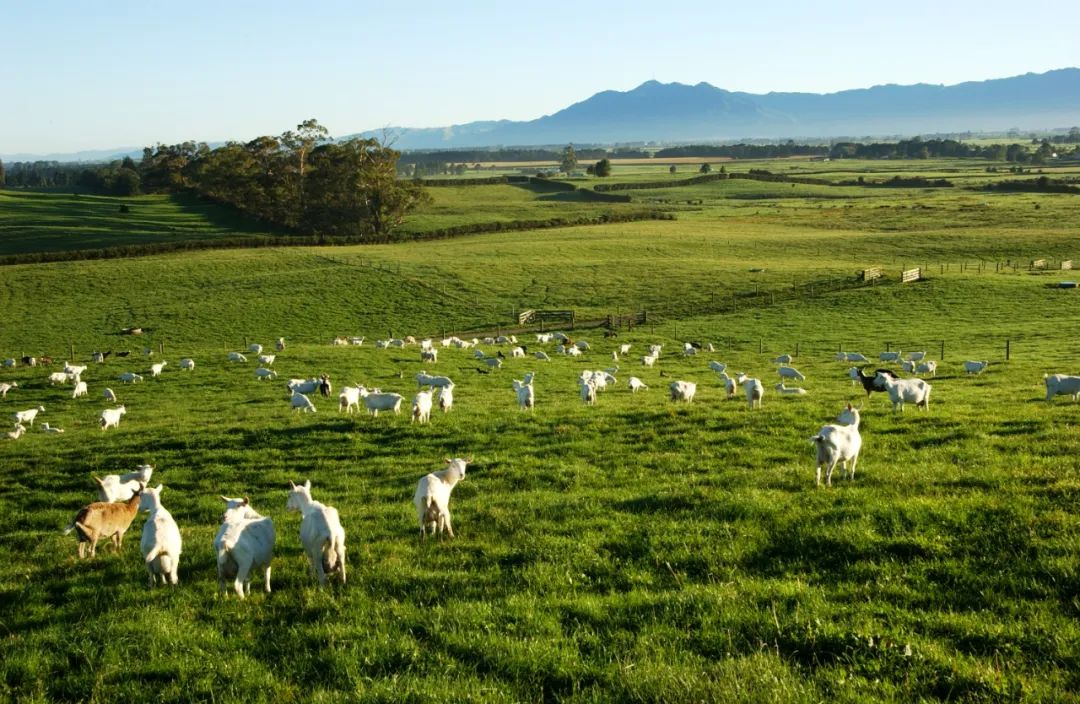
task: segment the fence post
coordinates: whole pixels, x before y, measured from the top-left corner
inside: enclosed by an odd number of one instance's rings
[[[71,359],[74,363],[75,361],[74,344],[72,340],[69,344],[70,355],[69,359]]]
[[[1008,362],[1010,358],[1010,346],[1011,340],[1007,338],[1005,348],[1005,358]]]
[[[759,340],[759,354],[763,353],[763,341],[760,337]]]
[[[800,342],[796,342],[795,353],[795,357],[799,357]]]
[[[163,341],[159,341],[159,354],[164,354],[164,343]]]
[[[940,347],[940,354],[939,359],[944,362],[945,356],[945,340],[941,340]]]
[[[891,343],[888,341],[885,342],[886,352],[890,352],[891,350],[890,345],[891,347]]]

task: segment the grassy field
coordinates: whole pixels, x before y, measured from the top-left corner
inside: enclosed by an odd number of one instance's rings
[[[0,255],[84,249],[96,249],[136,244],[212,239],[223,236],[268,235],[278,234],[228,209],[189,196],[150,195],[120,198],[82,194],[7,190],[0,189]],[[129,212],[119,213],[120,205],[127,205]]]
[[[1044,402],[1043,373],[1078,373],[1080,314],[1073,291],[1050,288],[1062,272],[959,273],[957,262],[1073,257],[1080,249],[1073,197],[999,196],[892,190],[830,204],[807,195],[748,201],[717,190],[699,207],[680,207],[679,220],[474,236],[435,242],[363,247],[246,250],[0,267],[0,357],[113,349],[134,353],[87,369],[90,398],[71,400],[69,387],[49,387],[46,369],[0,368],[0,381],[19,382],[0,404],[5,413],[44,404],[43,420],[67,431],[0,441],[0,619],[0,699],[23,701],[163,701],[565,701],[569,702],[1076,701],[1080,683],[1080,433],[1071,401]],[[507,323],[521,307],[574,308],[584,315],[649,308],[651,323],[611,340],[579,330],[595,348],[580,359],[509,360],[499,372],[480,373],[470,350],[441,350],[439,363],[421,365],[416,349],[374,350],[371,339]],[[105,547],[95,560],[77,561],[75,540],[59,532],[94,494],[91,475],[127,471],[150,461],[185,540],[178,589],[148,590],[137,544],[144,518],[137,518],[118,557]],[[863,408],[864,448],[855,480],[816,490],[810,436],[849,402],[866,400],[832,356],[839,347],[873,356],[886,346],[942,354],[929,410],[894,414],[877,394]],[[412,397],[415,373],[425,368],[457,381],[455,409],[422,427],[401,416],[339,416],[335,399],[316,398],[316,415],[292,415],[282,380],[328,373],[336,386],[359,382]],[[272,594],[263,594],[258,579],[247,602],[218,596],[213,550],[222,495],[246,495],[278,527]],[[315,497],[339,508],[349,538],[349,585],[321,591],[314,586],[298,540],[299,517],[283,511],[288,482],[312,479]],[[903,263],[930,263],[934,276],[916,285],[884,284],[716,316],[711,308],[742,290],[771,289],[882,264],[893,277]],[[420,544],[410,497],[417,481],[449,455],[475,458],[451,502],[457,539]],[[761,412],[725,399],[710,358],[761,377],[767,392]],[[279,381],[256,382],[253,364],[228,364],[225,352],[284,335],[290,343],[275,363]],[[615,365],[620,382],[590,409],[577,398],[579,371]],[[772,357],[797,351],[808,395],[780,399]],[[129,409],[118,430],[101,432],[95,424],[108,385]],[[509,380],[536,370],[537,410],[518,412]],[[115,377],[150,366],[141,349],[170,362],[160,379],[124,386]],[[469,217],[481,190],[447,193],[440,217]],[[698,382],[696,402],[677,406],[665,398],[672,378]],[[665,344],[658,368],[644,369],[636,358],[649,342]],[[502,190],[488,214],[513,217],[515,194]],[[717,345],[716,353],[678,354],[687,339]],[[334,335],[367,335],[363,347],[331,347]],[[991,360],[981,377],[963,375],[963,359]],[[624,386],[632,373],[651,387],[634,396]],[[615,363],[609,353],[624,342],[634,353]],[[131,324],[145,327],[141,339],[117,334]],[[196,359],[194,373],[176,369],[182,356]]]

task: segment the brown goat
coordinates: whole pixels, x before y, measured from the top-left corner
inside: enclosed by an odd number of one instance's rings
[[[79,541],[78,553],[80,558],[86,557],[87,545],[89,543],[89,557],[96,556],[96,545],[99,539],[111,536],[116,552],[120,551],[124,534],[129,527],[138,511],[140,494],[143,492],[141,484],[128,501],[116,503],[94,502],[82,508],[64,532],[66,535],[75,530]]]

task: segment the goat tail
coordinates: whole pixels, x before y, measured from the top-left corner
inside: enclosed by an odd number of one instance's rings
[[[71,532],[75,530],[78,522],[74,521],[64,529],[63,534],[66,535],[70,534]]]
[[[335,536],[331,536],[326,543],[323,556],[323,564],[324,572],[334,572],[338,567],[340,558],[338,540]]]

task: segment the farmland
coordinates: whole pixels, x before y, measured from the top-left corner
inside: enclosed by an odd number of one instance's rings
[[[455,224],[572,216],[647,204],[675,212],[677,219],[476,235],[436,241],[349,247],[279,247],[0,267],[0,358],[130,350],[86,371],[91,398],[71,400],[69,387],[50,387],[42,368],[2,369],[0,380],[19,383],[0,404],[6,413],[44,404],[43,420],[67,431],[0,442],[0,616],[4,640],[0,697],[28,701],[97,701],[153,697],[162,701],[1070,701],[1080,689],[1080,437],[1075,403],[1043,401],[1045,372],[1076,373],[1080,311],[1074,292],[1053,287],[1069,272],[1028,270],[1030,259],[1058,262],[1080,255],[1080,196],[812,185],[736,180],[633,192],[631,205],[551,198],[511,185],[445,187],[404,226],[412,233]],[[137,517],[119,557],[104,547],[93,561],[77,561],[75,541],[60,531],[93,495],[92,475],[127,471],[151,462],[185,540],[178,588],[149,590],[136,543],[144,519]],[[582,359],[566,358],[522,335],[530,350],[547,349],[553,361],[506,360],[503,370],[481,374],[470,350],[441,350],[438,364],[421,364],[416,348],[374,349],[375,338],[496,330],[524,308],[571,308],[584,318],[646,309],[649,322],[606,340],[598,329],[573,331],[594,346]],[[0,210],[6,252],[23,252],[64,231],[78,250],[121,239],[236,233],[217,215],[147,200],[167,220],[131,231],[105,197],[94,233],[80,232],[57,194],[0,194],[32,200],[34,210]],[[283,380],[327,373],[336,385],[360,383],[412,396],[420,369],[455,379],[455,408],[420,427],[403,415],[345,416],[323,398],[315,415],[290,414]],[[247,602],[218,596],[212,541],[223,506],[218,495],[245,496],[278,527],[272,594],[257,580]],[[942,357],[928,412],[892,413],[882,394],[867,400],[832,355],[840,348],[873,356],[887,347]],[[298,539],[299,516],[283,511],[288,483],[311,478],[315,498],[337,507],[349,538],[349,582],[344,588],[316,589]],[[816,490],[810,436],[850,401],[863,402],[863,455],[855,479]],[[419,542],[410,498],[417,480],[452,456],[475,459],[451,500],[456,540]],[[976,182],[988,176],[978,163],[845,163],[842,180],[915,174]],[[884,282],[761,305],[737,305],[748,291],[782,292],[807,281],[845,279],[871,264],[886,268]],[[767,390],[762,411],[725,398],[710,358],[761,378]],[[280,336],[289,342],[275,363],[280,381],[256,382],[253,364],[227,363],[225,353]],[[578,373],[620,364],[619,385],[586,408],[576,394]],[[808,395],[778,398],[773,356],[796,352]],[[116,431],[96,427],[105,385],[114,389],[129,411]],[[509,381],[536,370],[536,411],[518,412]],[[673,378],[698,382],[696,402],[677,406],[664,397]],[[838,164],[778,161],[753,166],[813,176]],[[162,378],[124,386],[115,377],[169,360]],[[626,166],[625,181],[671,178],[665,167]],[[644,369],[637,359],[649,343],[665,344],[657,368]],[[901,286],[896,275],[908,266],[925,266],[929,279]],[[714,344],[717,352],[683,357],[683,340]],[[978,377],[963,374],[963,359],[988,359],[991,367]],[[367,335],[362,347],[332,347],[335,335]],[[631,373],[651,387],[638,395],[624,388]],[[610,352],[626,342],[634,353],[615,363]],[[194,372],[178,371],[180,357],[196,359]],[[137,324],[143,337],[118,335]]]

